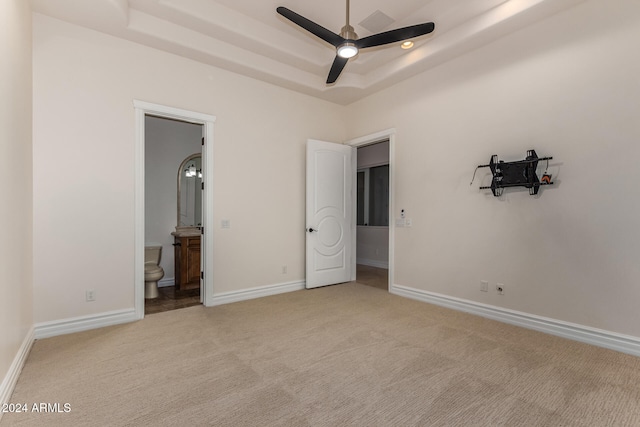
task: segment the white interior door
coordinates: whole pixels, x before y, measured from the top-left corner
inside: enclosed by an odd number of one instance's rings
[[[355,236],[354,199],[355,149],[350,146],[308,139],[307,146],[306,207],[306,288],[312,288],[351,281],[355,262],[354,245]]]

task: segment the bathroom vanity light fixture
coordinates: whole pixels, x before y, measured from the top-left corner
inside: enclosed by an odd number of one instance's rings
[[[185,170],[185,176],[188,177],[193,177],[198,176],[198,178],[202,178],[202,174],[201,170],[196,169],[196,168],[195,164],[190,164]]]

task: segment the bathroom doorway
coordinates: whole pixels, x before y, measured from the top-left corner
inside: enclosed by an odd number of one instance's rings
[[[214,116],[207,115],[134,100],[136,112],[136,171],[135,302],[137,317],[142,318],[146,314],[205,303],[213,295],[212,258],[212,238],[211,227],[213,212],[212,188],[206,184],[211,176],[213,128]],[[154,252],[153,248],[162,248],[158,268],[163,273],[157,283],[156,294],[147,292],[150,282],[145,280],[156,276],[146,275],[145,256]],[[184,253],[188,254],[188,280],[179,281],[181,267],[176,254],[180,248],[179,238],[185,238],[187,242]],[[186,184],[182,190],[183,199],[180,199],[180,180]],[[181,218],[189,217],[193,223],[183,224]],[[189,211],[187,215],[181,215],[181,209]],[[187,208],[186,203],[194,204]]]
[[[158,292],[150,295],[147,281],[145,291],[145,315],[200,304],[200,241],[199,230],[202,226],[202,202],[201,191],[202,173],[201,158],[203,125],[149,115],[145,115],[145,248],[161,247],[160,267],[165,274],[157,283]],[[178,226],[190,226],[190,234],[199,233],[195,238],[189,239],[190,244],[182,246],[180,237],[176,234]],[[187,272],[196,269],[195,277],[180,281],[180,271]],[[180,264],[182,258],[194,264],[190,266]],[[183,251],[193,251],[191,255],[181,256]],[[151,262],[145,258],[145,264]]]

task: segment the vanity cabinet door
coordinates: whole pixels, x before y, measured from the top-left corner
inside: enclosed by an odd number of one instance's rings
[[[200,236],[175,236],[175,285],[177,289],[181,290],[198,288],[200,285]]]
[[[186,270],[189,289],[192,288],[199,287],[200,283],[200,236],[196,237],[189,237],[187,240],[187,266]]]

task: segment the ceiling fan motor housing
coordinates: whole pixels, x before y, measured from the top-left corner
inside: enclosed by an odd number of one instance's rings
[[[354,41],[358,39],[358,37],[354,29],[351,25],[345,25],[341,30],[340,36],[348,40]]]

